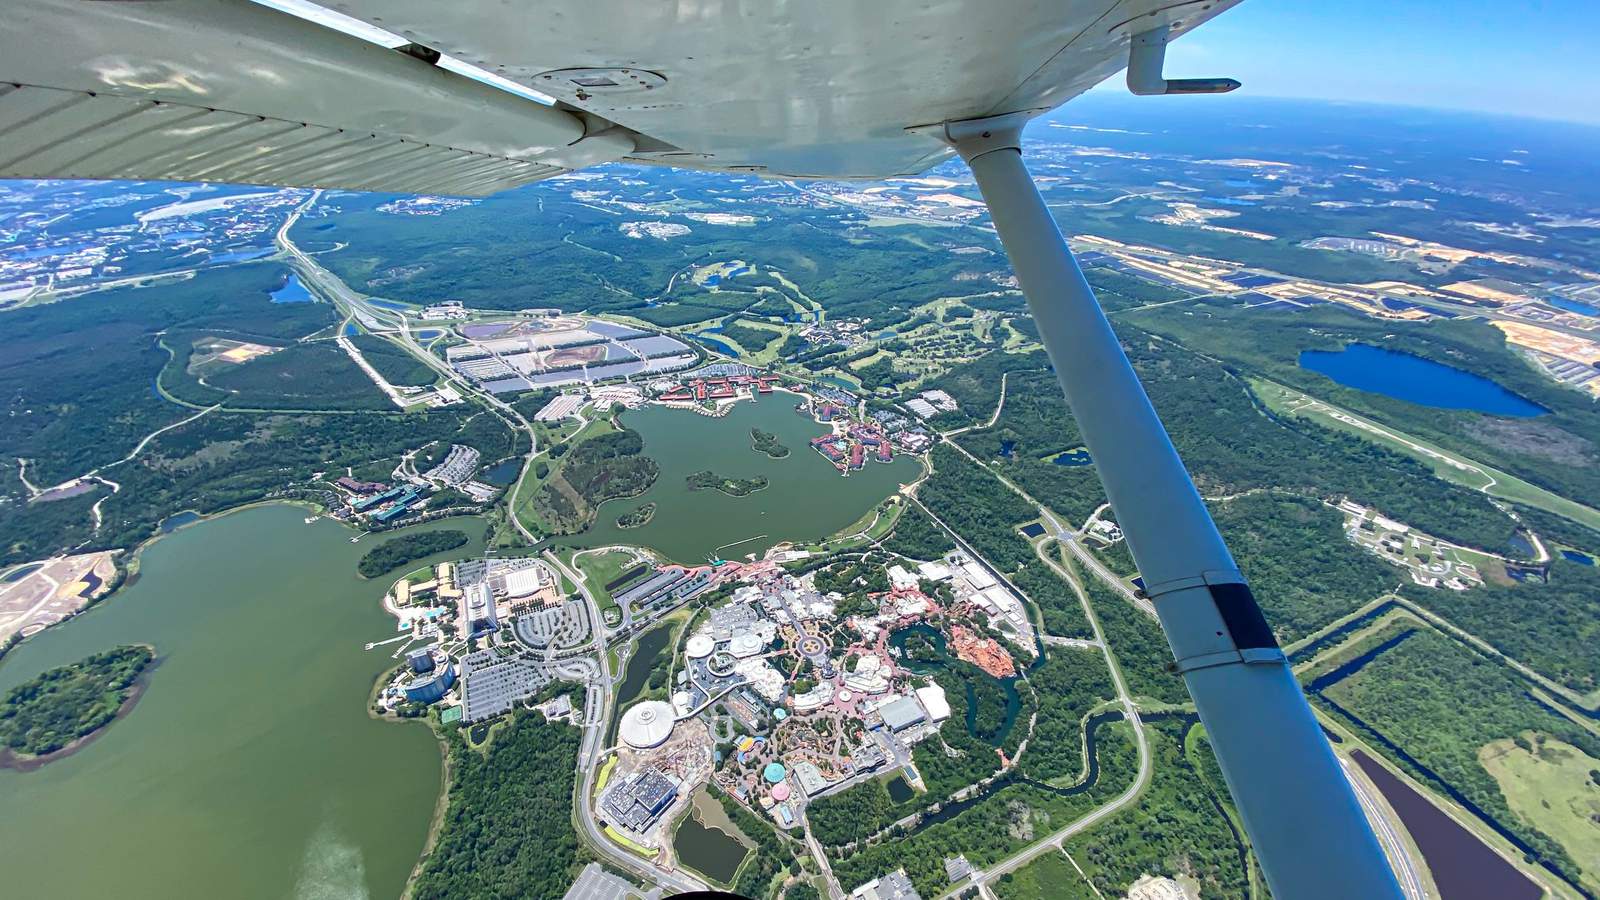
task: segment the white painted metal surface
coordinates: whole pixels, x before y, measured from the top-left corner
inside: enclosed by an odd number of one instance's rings
[[[1019,148],[1023,116],[948,124],[945,134],[969,164],[1016,273],[1072,411],[1139,568],[1274,895],[1283,898],[1399,898],[1396,880],[1294,677],[1243,584],[1243,580],[1107,320],[1023,164]]]
[[[580,117],[478,83],[406,56],[243,0],[134,0],[127,2],[24,0],[7,5],[0,33],[0,177],[61,177],[195,180],[417,192],[485,193],[557,174],[568,161],[586,163],[619,157],[633,148],[610,139],[598,158],[590,149]]]
[[[326,6],[465,60],[674,147],[637,153],[634,158],[681,166],[755,171],[772,176],[878,177],[919,172],[950,157],[948,148],[905,130],[914,126],[1016,111],[1046,112],[1125,67],[1130,35],[1165,23],[1175,38],[1235,4],[1237,0],[815,0],[788,0],[587,0],[581,3],[510,3],[499,0],[324,0]],[[665,83],[633,90],[588,86],[554,73],[575,68],[622,68],[659,74]]]

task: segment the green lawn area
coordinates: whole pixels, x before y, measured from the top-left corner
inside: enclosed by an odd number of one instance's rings
[[[1479,750],[1478,758],[1498,784],[1513,812],[1561,844],[1583,869],[1582,882],[1593,891],[1600,892],[1600,804],[1600,762],[1577,747],[1551,737],[1530,732],[1523,735],[1524,744],[1509,739],[1492,742]]]
[[[602,609],[617,606],[610,592],[604,586],[632,566],[632,554],[622,551],[610,551],[602,553],[586,554],[576,557],[576,565],[587,577],[586,585]]]

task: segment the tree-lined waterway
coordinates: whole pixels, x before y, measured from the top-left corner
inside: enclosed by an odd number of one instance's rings
[[[761,552],[782,541],[817,540],[847,526],[918,474],[917,463],[903,456],[888,464],[869,460],[863,469],[844,477],[808,445],[827,429],[794,411],[794,395],[776,392],[756,402],[740,402],[725,416],[714,418],[656,406],[625,413],[622,422],[642,434],[645,452],[659,463],[659,476],[653,487],[636,497],[608,502],[600,508],[596,523],[588,532],[562,542],[585,546],[627,544],[647,546],[685,564],[701,564],[711,555],[734,559]],[[690,491],[685,480],[692,473],[708,470],[727,478],[767,478],[769,486],[741,498],[714,490]],[[773,433],[792,453],[776,460],[752,448],[751,428]],[[657,509],[649,524],[624,530],[615,523],[620,514],[652,501]]]
[[[159,654],[145,693],[133,711],[81,751],[31,772],[0,771],[0,820],[6,823],[0,854],[6,896],[158,898],[390,898],[398,896],[422,848],[439,787],[441,754],[425,727],[377,722],[365,712],[374,677],[390,666],[389,647],[363,652],[363,643],[393,636],[394,624],[377,605],[386,581],[362,582],[355,564],[371,540],[350,544],[351,531],[326,520],[306,526],[303,508],[268,505],[193,525],[165,537],[142,553],[140,577],[98,608],[20,645],[0,665],[0,692],[43,671],[123,643],[151,643]],[[457,519],[421,528],[462,527]],[[476,553],[477,541],[451,555]]]

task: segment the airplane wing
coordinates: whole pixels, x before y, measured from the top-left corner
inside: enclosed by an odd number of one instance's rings
[[[663,2],[493,3],[482,0],[327,0],[326,6],[395,39],[375,41],[247,0],[18,0],[8,6],[0,52],[0,177],[180,180],[470,195],[491,193],[595,163],[617,160],[784,177],[876,178],[920,172],[951,157],[949,146],[908,128],[1013,112],[1036,115],[1058,106],[1127,66],[1131,35],[1162,25],[1184,34],[1238,0],[876,0],[744,0]],[[441,53],[554,99],[548,105],[439,66]]]

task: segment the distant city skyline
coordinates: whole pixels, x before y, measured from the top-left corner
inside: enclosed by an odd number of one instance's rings
[[[1582,0],[1525,0],[1519,3],[1466,0],[1448,3],[1392,3],[1381,0],[1346,0],[1334,5],[1298,0],[1247,0],[1192,33],[1177,40],[1169,53],[1168,71],[1175,77],[1201,76],[1234,77],[1245,85],[1236,96],[1311,98],[1452,109],[1600,124],[1600,103],[1595,100],[1596,77],[1587,62],[1593,36],[1600,27],[1600,5]],[[1120,75],[1105,86],[1121,87]]]

